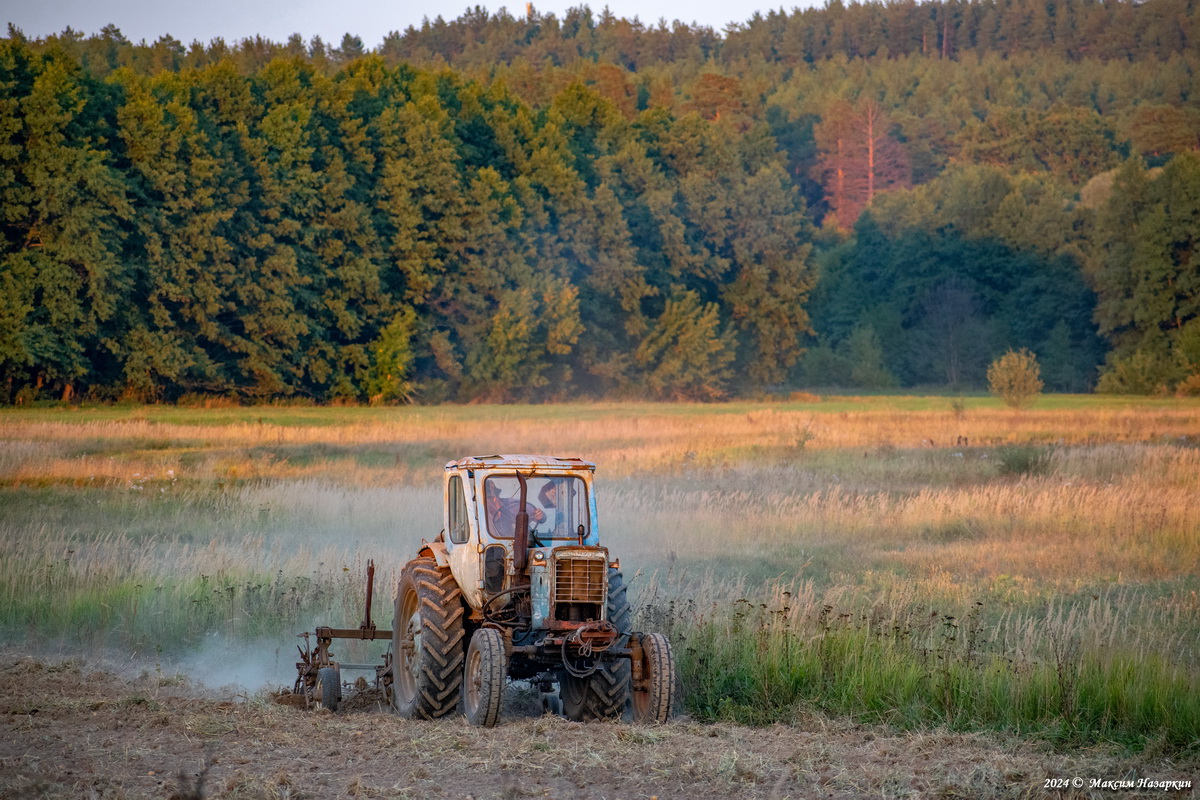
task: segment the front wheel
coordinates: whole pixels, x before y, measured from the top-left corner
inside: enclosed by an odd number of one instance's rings
[[[677,686],[677,677],[673,653],[669,641],[663,634],[651,633],[631,636],[630,646],[635,659],[632,665],[632,716],[636,723],[666,723],[672,715],[674,698]]]
[[[336,712],[341,696],[341,687],[339,670],[331,667],[325,667],[318,670],[317,691],[321,699],[321,705],[326,709],[332,712]]]
[[[481,628],[473,634],[467,652],[464,671],[463,702],[465,714],[470,724],[480,727],[493,727],[499,719],[503,692],[507,675],[507,664],[503,634],[494,628]]]

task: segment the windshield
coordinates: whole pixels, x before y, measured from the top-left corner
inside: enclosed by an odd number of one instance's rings
[[[554,539],[579,539],[578,527],[582,524],[584,539],[591,532],[585,481],[576,476],[535,476],[527,478],[526,511],[529,516],[530,529],[536,538],[543,541]],[[513,538],[520,499],[520,483],[516,474],[489,475],[484,482],[484,497],[488,530],[494,538]]]

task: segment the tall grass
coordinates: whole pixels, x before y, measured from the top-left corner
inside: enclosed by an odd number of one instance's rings
[[[907,727],[1003,728],[1068,742],[1116,741],[1183,752],[1200,738],[1200,448],[1200,417],[1194,404],[1106,405],[1017,413],[972,405],[957,417],[948,405],[904,411],[877,399],[796,406],[562,406],[545,408],[129,410],[0,414],[0,629],[9,641],[187,656],[218,635],[290,650],[295,634],[317,624],[356,625],[361,616],[364,560],[379,564],[376,622],[391,624],[390,587],[421,538],[433,538],[441,527],[440,470],[445,460],[468,453],[544,451],[596,459],[602,536],[629,574],[642,625],[669,633],[680,657],[686,708],[699,718],[761,723],[802,719],[814,710]]]
[[[248,484],[205,491],[198,488],[158,487],[152,483],[109,489],[40,488],[8,490],[0,520],[0,629],[9,637],[56,647],[105,647],[131,652],[180,653],[203,646],[212,634],[289,644],[295,634],[319,624],[358,624],[363,613],[363,582],[366,558],[377,559],[380,591],[374,612],[379,623],[391,619],[388,592],[420,537],[396,536],[397,520],[425,520],[440,526],[440,497],[411,487],[353,489],[301,481]]]
[[[0,628],[42,645],[93,647],[175,653],[202,646],[206,636],[217,634],[245,639],[286,638],[314,624],[313,614],[356,623],[362,612],[362,584],[365,561],[332,548],[287,553],[257,537],[209,547],[175,540],[147,546],[112,535],[84,543],[50,534],[37,543],[21,543],[0,530]]]
[[[1120,742],[1135,748],[1153,744],[1174,752],[1195,750],[1200,739],[1200,676],[1196,673],[1195,620],[1125,588],[1079,602],[1055,602],[1023,612],[982,602],[930,606],[915,592],[872,593],[816,590],[811,582],[780,583],[758,592],[719,582],[703,582],[681,599],[662,597],[659,585],[646,590],[637,622],[647,628],[665,631],[674,643],[690,713],[702,719],[764,724],[802,719],[812,708],[907,729],[941,725],[957,729],[1005,729],[1067,743]]]

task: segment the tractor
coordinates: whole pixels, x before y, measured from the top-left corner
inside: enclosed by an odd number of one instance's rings
[[[314,634],[304,633],[295,690],[307,703],[335,711],[342,696],[341,670],[374,670],[376,684],[401,716],[436,720],[461,708],[471,725],[491,727],[499,720],[503,693],[509,679],[529,681],[540,688],[545,709],[577,721],[616,719],[627,715],[635,722],[667,723],[672,713],[678,683],[671,645],[663,634],[635,632],[619,562],[601,545],[593,478],[595,464],[580,459],[524,455],[493,455],[452,460],[444,467],[444,528],[433,541],[423,541],[415,558],[405,564],[398,582],[392,630],[378,630],[370,618],[375,564],[368,562],[365,617],[357,628],[318,627]],[[336,661],[330,647],[334,639],[391,640],[382,664],[349,664]]]

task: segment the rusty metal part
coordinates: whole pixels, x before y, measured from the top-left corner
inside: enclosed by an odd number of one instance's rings
[[[511,467],[528,470],[548,469],[559,470],[565,469],[594,471],[596,464],[577,458],[566,458],[535,455],[514,455],[492,455],[467,457],[446,463],[445,469],[488,469],[498,467]]]
[[[328,637],[322,637],[319,631],[316,636],[317,642],[315,649],[311,647],[310,633],[297,634],[304,639],[304,646],[298,646],[300,660],[296,664],[298,674],[292,693],[304,695],[306,707],[310,707],[317,699],[315,694],[319,679],[319,673],[322,668],[339,666],[333,659],[334,654],[329,648],[332,640]]]
[[[513,541],[513,566],[517,576],[523,576],[527,564],[529,540],[529,518],[527,510],[527,478],[518,470],[516,474],[520,486],[518,511],[515,516],[515,525]]]
[[[485,625],[491,624],[501,627],[512,627],[528,628],[528,619],[522,619],[517,608],[520,603],[515,601],[522,596],[527,596],[530,591],[530,586],[522,584],[488,595],[480,610]],[[506,604],[500,607],[494,607],[497,601],[512,595],[515,599],[513,603]]]
[[[371,619],[371,614],[375,568],[373,559],[369,559],[367,567],[367,582],[365,600],[365,606],[364,619],[360,627],[365,633],[368,629],[373,631],[375,627]]]
[[[373,625],[370,629],[358,628],[332,628],[324,626],[320,626],[315,629],[315,634],[318,638],[341,639],[376,640],[391,639],[391,630],[376,630]]]
[[[629,641],[628,653],[631,663],[631,675],[632,687],[635,691],[645,689],[644,685],[647,681],[647,677],[643,673],[644,653],[641,644],[641,638],[639,634],[632,634]]]
[[[609,621],[603,620],[583,624],[563,638],[561,653],[561,658],[564,669],[573,676],[581,678],[589,676],[600,667],[600,655],[609,649],[617,639],[619,632]]]
[[[586,603],[600,605],[604,603],[607,584],[607,565],[604,557],[596,558],[562,557],[556,553],[554,559],[554,568],[551,600],[556,603]]]
[[[574,630],[567,638],[567,644],[573,644],[580,649],[589,652],[601,652],[608,649],[615,642],[619,635],[618,631],[612,623],[606,620],[584,623]]]
[[[556,546],[550,553],[549,559],[547,616],[541,622],[541,626],[551,631],[572,630],[583,624],[604,618],[607,603],[608,583],[608,550],[601,547],[573,545]]]
[[[329,639],[336,638],[368,640],[391,639],[391,630],[379,631],[373,622],[371,614],[375,568],[373,559],[368,560],[364,618],[357,629],[339,628],[332,628],[325,626],[316,627],[316,637]]]
[[[630,702],[633,721],[663,724],[669,721],[673,713],[674,701],[678,685],[678,678],[672,650],[666,637],[658,633],[633,633],[630,638],[631,664],[631,689]]]
[[[372,620],[371,610],[372,604],[375,567],[373,560],[368,560],[364,617],[358,628],[334,628],[326,626],[317,626],[314,631],[297,634],[305,640],[303,646],[298,646],[300,660],[296,662],[297,676],[293,692],[304,696],[306,706],[310,707],[320,699],[315,696],[321,670],[327,668],[353,670],[376,671],[376,687],[386,691],[390,689],[391,677],[391,653],[386,654],[382,665],[338,663],[334,658],[335,654],[330,648],[334,639],[349,639],[371,641],[392,639],[392,631],[378,629]],[[315,637],[316,647],[311,645]]]

